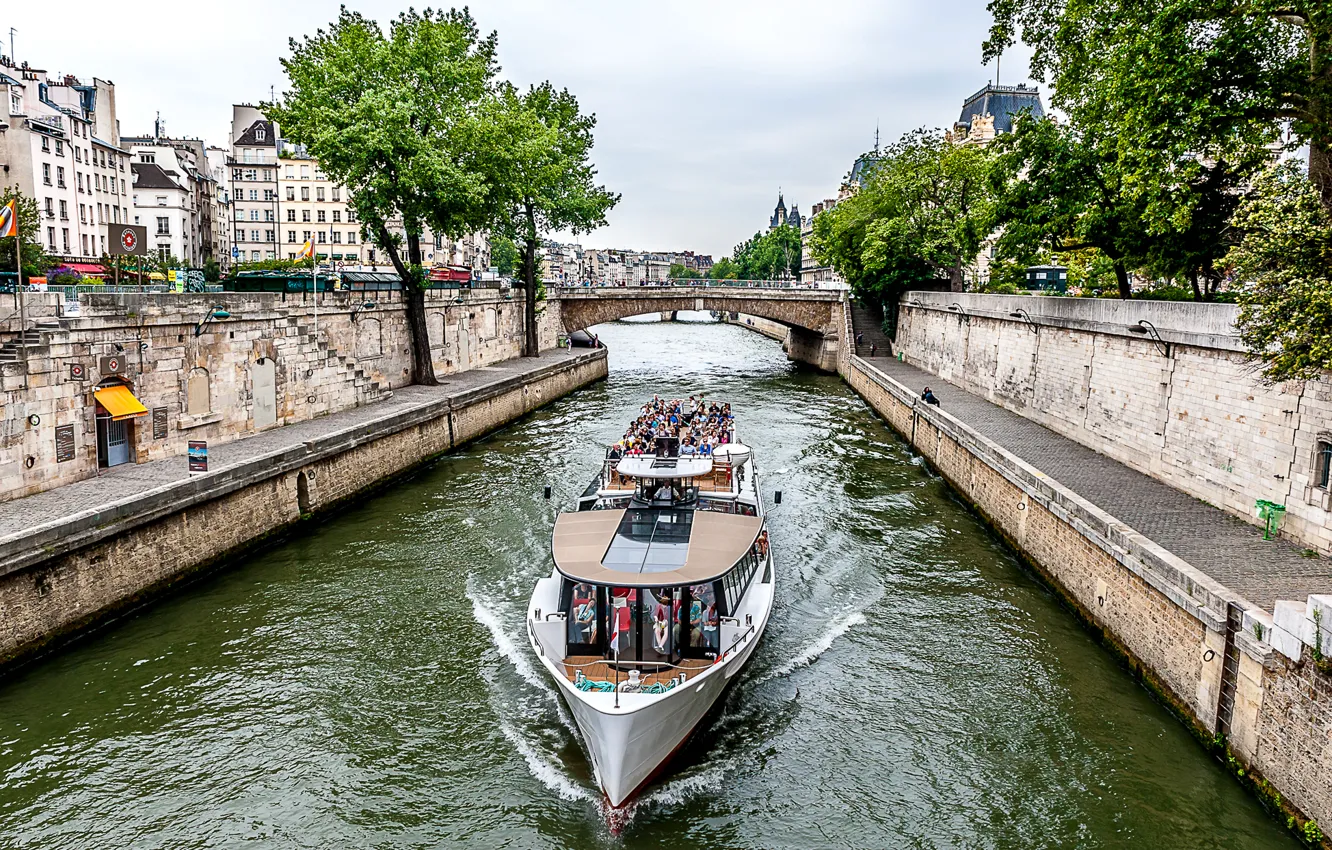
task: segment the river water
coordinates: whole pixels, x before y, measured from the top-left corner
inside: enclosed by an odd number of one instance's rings
[[[28,669],[0,687],[0,848],[434,847],[1021,848],[1283,848],[1296,846],[1019,564],[839,379],[787,363],[776,343],[735,326],[620,323],[598,329],[611,348],[611,377],[459,452],[339,517],[212,576]],[[555,506],[571,503],[638,404],[653,393],[683,396],[699,392],[734,403],[743,439],[755,446],[765,489],[785,492],[769,519],[781,585],[773,621],[750,666],[684,760],[635,804],[618,835],[610,831],[569,716],[528,655],[521,621],[532,582],[549,571],[548,539]]]

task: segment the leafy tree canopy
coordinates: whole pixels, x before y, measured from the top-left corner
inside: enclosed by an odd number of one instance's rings
[[[698,279],[704,277],[701,273],[695,269],[691,269],[680,263],[672,263],[669,268],[668,273],[668,278],[673,279]]]
[[[22,243],[22,276],[24,283],[33,276],[41,276],[51,263],[40,242],[40,210],[36,199],[27,197],[20,192],[16,186],[5,186],[0,191],[0,206],[4,206],[15,200],[18,218],[19,236],[0,238],[0,272],[13,273],[16,268],[16,241]]]
[[[750,239],[736,246],[733,252],[736,269],[736,279],[757,280],[782,280],[798,277],[801,264],[801,235],[798,227],[784,224],[765,233],[757,233]]]
[[[1313,378],[1332,367],[1332,217],[1322,205],[1317,187],[1304,176],[1298,166],[1288,165],[1271,169],[1257,180],[1253,192],[1238,208],[1233,223],[1243,236],[1227,258],[1241,280],[1250,282],[1239,294],[1240,309],[1237,324],[1242,339],[1256,356],[1265,361],[1264,375],[1272,381]]]

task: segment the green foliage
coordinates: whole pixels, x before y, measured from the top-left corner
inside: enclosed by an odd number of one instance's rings
[[[343,8],[330,28],[290,43],[291,56],[281,60],[290,84],[280,103],[263,103],[264,112],[279,123],[287,139],[304,144],[331,179],[346,186],[364,231],[389,258],[403,281],[413,353],[413,381],[422,384],[435,384],[424,312],[421,237],[426,227],[451,236],[488,226],[493,218],[492,176],[485,168],[501,138],[481,117],[497,71],[495,34],[482,37],[469,11],[407,10],[392,21],[387,35],[374,20]],[[405,239],[388,230],[389,220],[401,220]]]
[[[737,279],[754,280],[781,280],[798,278],[801,264],[801,235],[798,227],[783,224],[765,233],[757,233],[751,238],[736,246],[733,253]]]
[[[17,240],[22,243],[22,266],[21,273],[24,283],[33,276],[41,276],[51,263],[40,242],[40,210],[36,200],[23,195],[16,186],[5,186],[0,191],[0,206],[6,205],[12,200],[16,200],[19,236],[0,238],[0,270],[11,274],[16,268],[15,246]]]
[[[513,240],[497,233],[491,237],[490,243],[492,263],[500,275],[506,277],[512,277],[519,262],[519,251]]]
[[[992,156],[979,146],[953,144],[941,132],[916,130],[885,150],[866,185],[855,195],[815,218],[811,248],[816,259],[834,267],[851,285],[858,298],[881,303],[894,303],[901,292],[914,288],[934,286],[945,279],[956,292],[962,289],[964,268],[975,258],[981,242],[990,231],[992,197],[990,179]]]
[[[214,283],[220,281],[221,277],[221,269],[219,263],[214,259],[210,257],[205,261],[203,270],[205,282]]]
[[[244,271],[292,271],[303,270],[307,272],[313,271],[314,260],[310,258],[295,260],[280,258],[275,258],[267,260],[235,263],[232,267],[232,275]]]
[[[566,90],[557,90],[547,81],[523,91],[510,84],[501,84],[484,107],[480,126],[489,140],[478,147],[485,152],[481,160],[491,188],[491,202],[497,211],[498,231],[522,244],[526,298],[525,356],[538,355],[536,254],[541,234],[553,231],[585,233],[605,224],[607,214],[621,198],[595,182],[596,172],[590,160],[596,116],[582,113],[576,98]]]
[[[1319,826],[1314,820],[1310,819],[1305,822],[1301,830],[1301,835],[1309,846],[1314,847],[1321,846],[1324,836]]]
[[[673,279],[699,279],[703,277],[701,273],[695,269],[689,268],[682,264],[676,263],[672,263],[669,268],[668,273],[668,278]]]
[[[739,279],[740,271],[739,266],[729,258],[723,256],[713,264],[708,273],[709,278],[716,280],[734,280]]]
[[[1248,282],[1240,291],[1237,325],[1241,338],[1264,364],[1264,376],[1273,381],[1314,378],[1332,366],[1332,217],[1322,205],[1316,188],[1293,164],[1268,170],[1256,181],[1253,192],[1238,208],[1233,223],[1242,236],[1227,258],[1239,280]]]
[[[1311,163],[1325,206],[1332,203],[1332,175],[1327,157],[1332,139],[1332,79],[1326,58],[1332,45],[1332,19],[1323,0],[1155,0],[1138,4],[1120,0],[990,0],[994,22],[984,53],[991,59],[1019,37],[1034,49],[1031,72],[1052,82],[1056,104],[1078,123],[1086,125],[1116,124],[1122,131],[1116,139],[1121,168],[1134,175],[1132,189],[1145,203],[1151,229],[1163,232],[1162,223],[1185,228],[1191,210],[1197,209],[1189,190],[1211,163],[1223,162],[1245,173],[1268,159],[1265,147],[1280,138],[1282,120],[1289,119],[1296,140],[1311,142]]]

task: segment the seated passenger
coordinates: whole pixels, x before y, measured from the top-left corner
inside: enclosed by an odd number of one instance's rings
[[[595,617],[596,601],[596,590],[591,584],[581,583],[574,588],[569,629],[569,640],[574,643],[591,644],[596,642],[596,621]]]

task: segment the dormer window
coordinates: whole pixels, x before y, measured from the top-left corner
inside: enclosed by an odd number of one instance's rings
[[[261,128],[257,128],[255,136],[257,141],[263,142],[266,138],[266,131]]]

